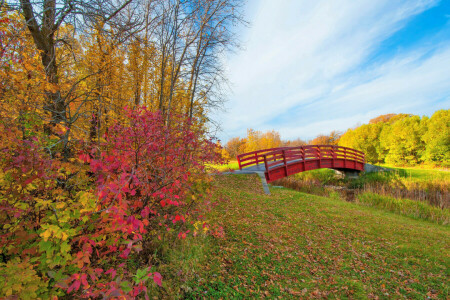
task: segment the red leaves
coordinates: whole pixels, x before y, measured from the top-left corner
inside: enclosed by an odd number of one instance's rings
[[[85,274],[73,274],[71,278],[73,281],[71,285],[69,287],[67,291],[69,293],[71,293],[73,291],[78,291],[81,285],[82,284],[84,288],[88,288],[89,286],[88,282],[87,281],[87,275]]]
[[[177,223],[175,222],[182,221],[184,223],[185,223],[185,219],[184,216],[180,215],[176,215],[173,219],[172,221],[174,225],[175,224]]]
[[[92,151],[88,154],[80,155],[80,159],[90,164],[90,170],[95,174],[97,181],[97,192],[100,202],[99,210],[105,210],[104,219],[104,224],[100,224],[101,235],[115,235],[120,232],[120,240],[113,242],[120,247],[114,251],[111,247],[106,253],[112,257],[116,256],[121,259],[125,259],[143,250],[140,241],[144,233],[157,232],[156,238],[161,239],[161,231],[172,232],[171,227],[184,227],[188,214],[183,200],[192,188],[193,182],[192,177],[203,172],[201,167],[205,161],[214,160],[218,157],[215,152],[215,145],[203,139],[201,133],[192,131],[188,122],[182,121],[176,126],[168,128],[160,114],[150,112],[143,108],[139,108],[135,110],[127,110],[127,116],[130,122],[123,124],[116,124],[109,128],[106,143],[100,146],[101,152]],[[157,285],[161,286],[161,275],[153,272],[153,279]],[[189,230],[179,232],[178,237],[182,239],[186,238]],[[114,279],[117,269],[110,269],[104,274],[110,274]],[[152,229],[157,223],[161,225]],[[108,260],[109,256],[101,258]],[[177,212],[173,211],[176,206]]]
[[[78,267],[78,268],[82,269],[85,264],[89,265],[90,263],[90,256],[91,252],[86,248],[86,243],[84,248],[83,246],[83,251],[80,251],[76,253],[76,256],[72,263],[76,264]],[[92,251],[91,249],[90,251]]]
[[[160,273],[156,272],[154,272],[153,275],[153,279],[155,283],[159,286],[162,286],[162,277]]]
[[[113,280],[115,278],[116,274],[116,270],[115,270],[111,268],[112,269],[110,269],[104,273],[107,275],[107,274],[111,274],[111,279]]]
[[[24,205],[15,206],[6,201],[0,207],[0,212],[14,217],[12,221],[20,224],[19,228],[37,228],[42,232],[43,224],[53,225],[54,231],[45,233],[48,240],[38,246],[47,251],[31,251],[29,245],[38,245],[41,232],[35,232],[23,239],[16,239],[9,255],[45,256],[39,263],[40,271],[44,274],[55,269],[62,270],[54,285],[75,297],[95,298],[122,297],[146,297],[146,287],[143,282],[133,281],[134,272],[125,261],[131,258],[141,261],[139,256],[150,252],[144,248],[153,244],[143,240],[143,236],[164,241],[178,238],[185,239],[189,233],[188,227],[197,212],[195,205],[206,202],[199,201],[191,202],[194,197],[201,198],[204,171],[202,165],[220,158],[215,152],[215,145],[205,140],[201,132],[193,131],[188,121],[180,119],[176,126],[167,127],[161,115],[140,108],[126,111],[128,120],[109,127],[108,134],[103,141],[91,149],[78,153],[78,159],[69,158],[69,162],[62,162],[46,155],[40,142],[35,139],[24,140],[18,139],[0,149],[0,162],[4,173],[11,177],[9,187],[0,186],[6,196]],[[56,256],[60,248],[65,250],[64,256],[59,256],[54,267],[47,267],[48,261],[47,256],[50,251]],[[153,279],[156,285],[162,286],[162,275],[154,271],[148,279]],[[30,221],[34,211],[42,211],[38,219]],[[12,231],[4,235],[4,241],[18,233]],[[72,192],[63,187],[68,181]],[[33,194],[26,187],[33,184]],[[41,224],[43,215],[47,220]],[[36,198],[41,202],[36,207]],[[57,245],[59,237],[63,243]]]
[[[221,238],[225,237],[225,233],[223,228],[222,226],[214,225],[211,231],[211,233],[214,237]]]
[[[147,218],[149,216],[150,212],[150,210],[148,206],[147,206],[141,211],[141,215],[143,218]]]
[[[78,158],[83,162],[85,163],[89,163],[91,160],[91,158],[89,154],[87,153],[83,153],[79,154]]]
[[[86,287],[89,285],[87,281],[87,276],[86,274],[82,274],[81,277],[81,282],[85,288]]]
[[[67,292],[70,293],[73,291],[78,291],[79,287],[80,287],[81,281],[77,280],[74,280],[72,284],[68,289]]]

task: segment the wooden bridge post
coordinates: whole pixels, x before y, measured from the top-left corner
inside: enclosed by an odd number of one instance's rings
[[[270,180],[270,174],[267,162],[267,157],[264,153],[263,157],[264,157],[265,168],[267,176],[267,179]]]
[[[301,153],[303,165],[303,171],[306,171],[305,158],[305,149],[302,145],[301,147]]]
[[[321,168],[321,155],[320,146],[317,147],[317,152],[319,160],[319,168]]]
[[[257,151],[255,154],[255,159],[258,166],[259,164],[259,159],[258,161]]]
[[[282,150],[282,154],[284,166],[285,172],[285,176],[288,176],[287,162],[286,159],[285,150]]]
[[[336,158],[335,151],[334,151],[336,146],[333,145],[331,148],[332,164],[332,168],[336,167],[335,166],[335,160]]]
[[[347,158],[346,147],[344,147],[344,168],[346,168],[347,162]]]

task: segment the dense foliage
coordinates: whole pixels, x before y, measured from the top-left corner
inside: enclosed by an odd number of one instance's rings
[[[110,296],[140,297],[145,296],[149,279],[161,286],[161,276],[152,269],[151,255],[156,250],[157,240],[163,239],[167,242],[175,238],[186,238],[198,220],[198,205],[206,191],[204,172],[204,162],[217,163],[219,158],[216,145],[193,130],[190,121],[180,122],[177,126],[167,127],[160,113],[153,113],[143,108],[126,111],[127,122],[118,122],[109,128],[108,134],[102,142],[95,146],[87,145],[79,150],[79,158],[73,158],[66,162],[52,158],[45,152],[44,141],[37,136],[22,140],[13,127],[8,128],[2,127],[2,150],[0,185],[1,254],[3,262],[1,266],[2,296],[17,295],[21,297],[47,297],[65,292],[87,297]],[[12,281],[19,276],[25,276],[26,280],[19,283]],[[130,267],[129,261],[134,261],[137,267]]]
[[[225,75],[220,57],[225,50],[233,48],[237,42],[232,26],[242,22],[241,10],[242,2],[233,0],[213,0],[185,1],[174,0],[142,1],[131,0],[69,1],[25,1],[0,2],[0,115],[4,118],[14,118],[23,125],[31,120],[39,121],[48,134],[54,134],[54,142],[50,148],[53,152],[61,152],[67,160],[71,155],[74,138],[97,142],[114,122],[121,119],[124,107],[146,106],[150,111],[161,111],[167,123],[178,122],[176,116],[190,117],[194,126],[201,127],[209,122],[208,112],[221,106],[224,100]]]
[[[206,174],[204,165],[221,163],[220,150],[209,137],[207,111],[220,104],[221,67],[217,55],[231,45],[229,24],[239,19],[239,6],[232,1],[107,1],[89,2],[31,1],[0,3],[0,293],[0,297],[25,298],[49,298],[55,296],[94,298],[148,298],[148,290],[165,284],[159,269],[157,254],[162,244],[170,244],[196,234],[196,228],[203,227],[208,234],[218,235],[221,229],[207,231],[210,225],[202,218],[203,212],[209,209],[208,195],[210,178]]]
[[[386,163],[396,165],[412,166],[422,163],[446,167],[450,167],[450,110],[439,110],[434,113],[431,118],[412,115],[398,115],[383,119],[379,118],[380,121],[360,126],[354,129],[350,129],[339,139],[339,145],[345,146],[357,149],[366,153],[366,161],[373,163]]]

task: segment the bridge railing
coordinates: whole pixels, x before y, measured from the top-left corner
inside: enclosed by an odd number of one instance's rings
[[[281,147],[277,148],[274,148],[258,150],[256,151],[250,152],[243,154],[237,156],[239,167],[241,170],[244,166],[245,167],[253,165],[256,165],[260,163],[264,163],[264,154],[272,152],[278,150],[288,148],[286,147]]]
[[[284,147],[260,150],[238,155],[238,161],[240,169],[244,167],[258,164],[264,162],[266,171],[272,168],[283,165],[285,166],[291,162],[298,161],[303,161],[317,159],[341,159],[350,160],[363,163],[365,162],[365,156],[363,152],[351,148],[331,145],[305,145],[307,146],[289,147]]]

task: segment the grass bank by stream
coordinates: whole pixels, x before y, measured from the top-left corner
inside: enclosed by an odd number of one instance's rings
[[[409,172],[405,169],[397,169],[391,172],[369,173],[364,173],[356,179],[337,178],[333,170],[325,169],[320,169],[293,175],[275,182],[274,184],[317,195],[337,198],[376,207],[407,216],[432,221],[441,224],[450,224],[450,173],[445,171],[431,170],[414,170],[415,172]]]

